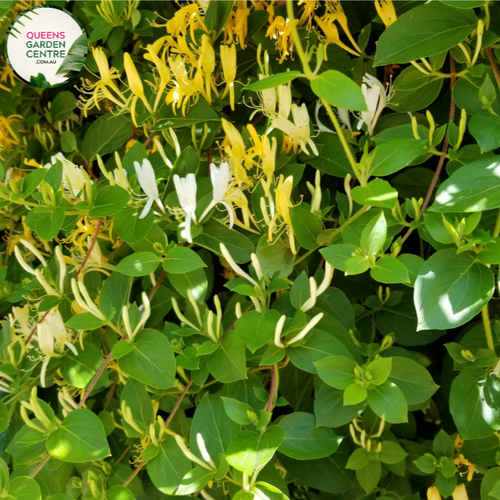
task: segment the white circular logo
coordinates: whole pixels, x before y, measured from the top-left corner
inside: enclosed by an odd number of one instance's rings
[[[40,5],[29,9],[18,15],[7,30],[5,49],[7,59],[11,68],[18,77],[32,86],[44,88],[56,87],[65,83],[79,72],[84,65],[88,51],[88,45],[86,33],[78,21],[67,11],[57,7]]]

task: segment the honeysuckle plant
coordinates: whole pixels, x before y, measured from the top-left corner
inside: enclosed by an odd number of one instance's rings
[[[500,4],[488,0],[372,1],[257,0],[169,2],[103,1],[49,2],[72,11],[90,35],[87,64],[76,78],[57,89],[37,89],[21,83],[0,55],[0,292],[0,497],[19,500],[128,500],[194,496],[205,500],[366,499],[500,499],[500,341],[497,274],[500,263],[500,59]],[[0,1],[0,44],[15,16],[38,1]]]

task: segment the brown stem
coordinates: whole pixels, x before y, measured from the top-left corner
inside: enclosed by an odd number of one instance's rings
[[[498,67],[496,63],[494,55],[492,50],[491,47],[487,47],[486,50],[491,66],[493,70],[496,82],[499,89],[500,91],[500,75]]]
[[[106,411],[110,403],[116,389],[117,385],[117,383],[114,383],[111,388],[109,394],[103,407],[102,411]]]
[[[160,285],[166,274],[167,273],[163,270],[159,276],[159,277],[157,281],[148,298],[149,301],[151,302],[152,299],[155,295]]]
[[[111,359],[112,354],[112,349],[103,362],[101,366],[88,387],[80,401],[76,409],[81,409],[83,406],[86,400],[95,386],[100,377],[104,371],[107,365]]]
[[[49,460],[51,457],[50,453],[46,455],[46,456],[40,463],[33,471],[33,472],[28,476],[32,478],[33,477],[38,473]]]
[[[419,217],[421,217],[429,203],[438,180],[444,163],[445,157],[448,147],[448,135],[446,134],[443,144],[442,150],[436,170],[419,213]],[[455,102],[453,96],[453,90],[455,83],[455,66],[453,57],[450,53],[451,91],[451,101],[450,106],[449,121],[453,121],[455,113]],[[413,231],[410,227],[404,236],[403,235],[402,242],[404,243]]]
[[[271,413],[273,401],[276,383],[276,366],[272,364],[271,371],[271,380],[270,393],[267,407],[266,409],[267,413]]]
[[[100,228],[102,221],[99,219],[97,222],[93,237],[89,246],[86,254],[78,270],[74,276],[75,281],[76,279],[82,271],[84,268],[88,260],[97,240]],[[68,291],[72,283],[68,283],[68,284],[65,291]]]
[[[169,416],[165,422],[165,427],[168,427],[170,423],[181,404],[183,399],[188,391],[193,382],[192,378],[182,392],[169,415]],[[131,482],[141,469],[147,462],[142,460],[133,472],[129,478],[123,483],[123,486],[127,486]]]
[[[9,231],[7,242],[6,245],[6,253],[4,263],[4,267],[7,266],[9,256],[10,246],[13,231],[14,223],[13,219],[11,217]]]
[[[144,146],[147,147],[153,138],[155,134],[155,132],[151,132],[147,138],[144,143]]]

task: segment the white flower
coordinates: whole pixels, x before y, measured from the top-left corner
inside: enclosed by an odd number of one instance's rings
[[[306,146],[310,147],[315,155],[319,154],[315,144],[312,140],[310,135],[309,120],[309,115],[305,103],[300,106],[292,103],[291,108],[293,119],[293,124],[290,120],[280,117],[272,121],[272,125],[271,128],[277,128],[289,136],[290,140],[296,149],[299,144],[304,153],[309,154]]]
[[[195,213],[196,207],[196,195],[197,189],[196,178],[194,174],[190,173],[185,178],[180,178],[176,173],[173,178],[176,191],[181,207],[186,216],[185,222],[180,226],[186,228],[181,235],[190,243],[192,243],[191,230],[191,219],[196,223],[196,217]]]
[[[159,193],[153,167],[148,159],[143,159],[142,165],[138,162],[134,160],[134,166],[137,176],[138,181],[148,200],[139,218],[142,219],[146,217],[155,201],[162,211],[164,211],[163,205],[159,197]]]
[[[84,189],[87,181],[92,182],[85,175],[82,169],[64,157],[62,153],[58,153],[51,158],[52,165],[50,164],[45,165],[45,168],[49,168],[59,160],[63,166],[63,175],[62,184],[65,190],[71,198],[76,198],[80,192]]]
[[[42,387],[45,387],[45,377],[46,369],[52,357],[59,357],[63,351],[65,346],[72,350],[75,355],[78,355],[78,352],[73,344],[70,342],[71,336],[64,326],[63,320],[59,311],[53,309],[37,326],[37,340],[42,356],[43,362],[40,377]],[[59,353],[54,352],[56,347]]]
[[[384,86],[378,79],[367,73],[363,78],[363,84],[361,85],[361,89],[364,96],[368,111],[361,112],[361,119],[357,126],[357,130],[361,129],[362,125],[366,123],[369,135],[372,135],[376,124],[383,110],[390,100],[392,90],[390,86],[387,91]]]
[[[213,190],[213,199],[200,218],[200,222],[204,218],[213,207],[220,203],[224,205],[228,211],[230,219],[230,228],[232,228],[234,223],[234,215],[229,204],[224,200],[231,180],[231,176],[228,162],[222,162],[218,169],[215,164],[211,163],[210,168],[210,174]]]

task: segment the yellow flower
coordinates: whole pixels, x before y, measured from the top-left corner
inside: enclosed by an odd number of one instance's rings
[[[325,44],[325,60],[327,60],[327,55],[326,49],[329,44],[335,44],[342,48],[348,52],[356,56],[361,55],[346,45],[340,40],[340,36],[337,28],[333,21],[331,14],[330,17],[326,16],[322,19],[316,16],[315,15],[315,19],[318,24],[323,31],[324,35],[319,37],[320,41]]]
[[[121,108],[126,104],[126,99],[114,81],[120,78],[116,69],[109,67],[108,61],[103,49],[99,47],[97,48],[92,48],[94,58],[98,67],[100,78],[96,82],[92,82],[88,79],[82,80],[82,87],[81,91],[91,96],[87,99],[81,98],[77,105],[83,110],[86,118],[88,110],[96,106],[100,111],[99,103],[104,99],[108,99]]]
[[[280,53],[281,57],[279,63],[281,64],[292,51],[293,49],[293,41],[291,33],[291,29],[289,23],[289,19],[285,19],[281,16],[277,16],[269,27],[266,36],[272,39],[276,39],[276,46]],[[299,20],[295,20],[295,24],[297,24]]]
[[[254,183],[247,175],[245,169],[249,169],[253,166],[253,162],[251,156],[247,154],[245,146],[241,135],[234,125],[233,125],[223,118],[222,119],[222,125],[227,137],[222,145],[225,153],[229,156],[229,166],[231,171],[235,178],[238,185],[245,185],[250,186]]]
[[[136,121],[135,110],[138,99],[141,99],[149,113],[154,113],[148,101],[145,96],[142,82],[129,53],[124,53],[124,67],[127,77],[129,87],[133,94],[131,101],[131,116],[136,127],[138,126]]]
[[[244,228],[249,229],[250,227],[250,221],[255,224],[255,222],[251,210],[249,209],[249,205],[248,200],[245,195],[239,187],[233,186],[228,189],[225,194],[224,201],[229,204],[233,213],[234,224]],[[239,208],[241,210],[243,218],[243,223],[238,219],[235,208]]]
[[[224,44],[232,44],[238,41],[242,49],[245,50],[245,40],[248,30],[248,19],[249,11],[246,0],[238,0],[236,11],[232,11],[225,27],[224,32]]]
[[[19,121],[22,117],[19,115],[11,115],[7,117],[0,114],[0,159],[3,159],[2,154],[2,150],[11,148],[19,143],[19,139],[12,127],[12,124]]]
[[[433,487],[429,487],[427,491],[427,500],[441,500],[442,498],[437,487],[435,486],[431,486]]]
[[[168,61],[174,82],[174,86],[167,95],[166,100],[167,104],[174,103],[174,113],[176,108],[182,108],[182,112],[184,116],[191,97],[197,97],[199,93],[199,83],[197,84],[189,78],[186,68],[184,60],[180,55],[176,57],[169,57]]]
[[[7,61],[5,60],[3,64],[3,68],[0,74],[0,82],[5,83],[9,82],[11,86],[15,86],[16,84],[16,79],[15,75],[12,70]],[[10,88],[3,85],[0,85],[0,89],[1,88],[10,92],[11,90]]]
[[[235,101],[234,84],[237,72],[237,60],[236,45],[220,45],[220,52],[223,74],[224,80],[226,84],[226,87],[222,96],[223,100],[229,91],[231,108],[234,112]]]
[[[298,25],[302,26],[307,23],[306,29],[310,32],[312,25],[312,20],[314,16],[314,12],[319,6],[320,2],[316,0],[300,0],[297,5],[304,5],[303,10]]]
[[[268,236],[270,242],[273,238],[273,233],[277,225],[278,218],[281,217],[282,221],[288,228],[288,232],[290,247],[293,254],[297,254],[294,238],[293,228],[291,222],[289,208],[294,206],[293,205],[290,198],[293,187],[293,176],[289,176],[285,180],[283,175],[280,175],[278,185],[275,191],[275,203],[277,212],[273,217],[269,225]]]
[[[347,17],[344,12],[339,0],[328,0],[327,3],[327,10],[330,14],[325,15],[323,18],[325,20],[331,19],[331,23],[336,20],[339,23],[356,50],[360,53],[362,52],[353,37],[349,30]]]
[[[473,463],[466,459],[463,454],[459,454],[459,456],[452,461],[459,467],[464,466],[468,467],[467,468],[467,477],[468,481],[471,481],[476,470],[477,465]],[[460,474],[462,475],[466,472],[464,472]]]
[[[452,494],[453,500],[469,500],[469,499],[465,485],[466,484],[458,484]]]
[[[173,18],[168,21],[165,25],[168,33],[174,37],[178,37],[180,35],[185,36],[189,31],[193,42],[195,39],[194,31],[201,27],[206,33],[208,31],[200,14],[199,6],[195,3],[194,3],[182,8],[176,12]],[[159,26],[154,24],[153,24],[153,26]]]
[[[208,102],[211,103],[212,74],[213,74],[215,67],[215,52],[213,48],[207,35],[203,34],[201,40],[202,41],[201,48],[201,53],[199,63],[205,77],[205,90]]]
[[[397,19],[397,17],[393,3],[391,0],[375,0],[375,6],[378,14],[385,26],[387,27],[394,23]]]

